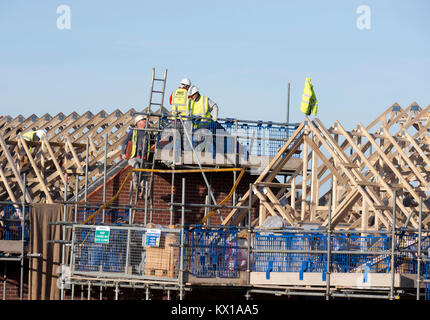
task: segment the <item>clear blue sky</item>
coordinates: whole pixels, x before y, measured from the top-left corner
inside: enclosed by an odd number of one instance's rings
[[[164,68],[168,68],[167,95],[164,104],[168,106],[168,96],[182,78],[187,77],[220,106],[220,117],[232,117],[240,119],[286,121],[286,83],[291,82],[291,101],[290,122],[301,122],[305,116],[298,111],[305,78],[311,76],[319,103],[318,117],[329,127],[337,119],[350,130],[359,121],[366,125],[396,101],[404,108],[415,100],[423,107],[430,105],[430,36],[429,1],[362,0],[316,1],[235,1],[231,0],[203,1],[114,1],[52,0],[36,1],[0,0],[0,114],[15,116],[21,114],[27,117],[33,113],[38,115],[90,111],[96,113],[103,109],[110,112],[118,108],[125,112],[131,107],[142,110],[148,103],[152,66],[161,74]],[[71,30],[57,29],[57,7],[64,4],[71,8]],[[371,11],[371,30],[359,30],[356,20],[361,16],[356,11],[359,5],[367,5]]]

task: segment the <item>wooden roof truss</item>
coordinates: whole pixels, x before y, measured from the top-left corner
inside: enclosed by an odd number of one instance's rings
[[[423,200],[423,222],[426,227],[430,222],[430,202],[426,202],[430,189],[430,139],[428,131],[430,126],[430,106],[424,109],[414,103],[404,109],[395,103],[366,127],[359,122],[353,130],[348,131],[336,120],[330,128],[326,128],[319,119],[305,119],[291,138],[279,151],[277,155],[252,185],[252,202],[259,200],[260,207],[258,219],[253,221],[254,225],[261,225],[268,215],[279,215],[290,225],[297,225],[305,223],[315,223],[328,226],[328,194],[332,193],[331,225],[338,228],[367,230],[384,228],[391,229],[393,217],[393,204],[396,203],[396,227],[418,227],[418,215],[420,196]],[[278,175],[283,164],[287,162],[298,149],[301,153],[301,164],[282,184],[278,180]],[[233,209],[222,224],[236,224],[245,216],[246,212]],[[238,206],[247,204],[250,195],[248,191],[239,201]]]

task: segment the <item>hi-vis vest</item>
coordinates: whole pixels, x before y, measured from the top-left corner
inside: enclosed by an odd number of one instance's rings
[[[311,79],[310,78],[306,78],[305,83],[301,104],[301,112],[307,115],[311,114],[315,116],[317,113],[318,102],[312,85],[311,83]]]
[[[137,156],[141,156],[136,154],[137,152],[137,136],[138,130],[133,130],[132,141],[132,149],[131,153],[130,158],[131,159]],[[146,155],[144,155],[144,159],[148,160],[149,159],[150,145],[149,136],[146,140],[148,146]]]
[[[24,140],[29,141],[33,141],[35,134],[36,136],[36,131],[29,131],[22,135]],[[29,150],[31,153],[32,148],[30,145]]]
[[[187,90],[183,88],[179,88],[173,92],[172,101],[171,112],[174,113],[182,115],[187,116],[189,115],[189,111],[188,107],[189,103],[188,94],[188,90]]]
[[[211,117],[211,115],[208,104],[208,97],[204,96],[200,96],[197,102],[191,99],[190,100],[190,108],[192,116],[196,116],[206,118],[204,119],[200,119],[201,123],[202,122],[210,121]]]

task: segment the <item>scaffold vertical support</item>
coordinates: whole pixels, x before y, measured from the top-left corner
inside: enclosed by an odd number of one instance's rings
[[[419,198],[419,221],[418,238],[417,259],[417,283],[416,300],[420,300],[420,296],[421,276],[421,270],[422,256],[421,258],[422,252],[421,250],[422,242],[422,197],[421,195]]]
[[[21,225],[21,247],[20,268],[20,290],[19,288],[20,296],[20,300],[23,300],[23,282],[24,266],[25,244],[24,228],[25,224],[25,212],[26,192],[27,178],[25,173],[24,172],[23,179],[23,191],[22,204]]]
[[[62,273],[64,272],[65,262],[65,252],[66,230],[66,225],[63,223],[66,222],[67,200],[68,178],[66,173],[64,189],[64,202],[62,219],[63,225],[61,226],[62,230],[62,238],[63,242],[61,246],[62,251],[61,252],[61,265],[59,269]],[[61,274],[60,283],[60,300],[64,300],[64,280]]]
[[[248,235],[247,248],[247,271],[246,269],[247,275],[247,285],[250,285],[250,271],[251,273],[250,267],[251,261],[250,257],[251,245],[250,246],[251,239],[251,235],[252,215],[252,185],[250,182],[249,187],[249,193],[250,195],[248,201],[248,226],[247,231]]]
[[[330,280],[331,270],[330,265],[331,267],[331,232],[332,234],[331,225],[331,221],[332,211],[331,207],[332,203],[332,188],[330,194],[329,192],[328,207],[328,216],[327,237],[327,254],[326,275],[326,300],[330,300]]]
[[[181,205],[182,203],[181,212],[181,228],[180,247],[179,274],[179,300],[183,300],[184,294],[184,290],[183,286],[184,280],[183,278],[184,274],[184,267],[183,263],[184,259],[184,245],[185,241],[184,236],[185,236],[184,232],[185,216],[185,186],[186,180],[184,176],[182,179],[182,194]]]
[[[390,300],[394,300],[394,296],[395,268],[395,258],[396,236],[396,190],[394,190],[393,193],[393,206],[392,221],[391,250],[391,260],[390,265],[391,277],[390,290],[390,294],[389,298]]]

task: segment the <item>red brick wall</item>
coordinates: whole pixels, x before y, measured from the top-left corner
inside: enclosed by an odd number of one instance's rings
[[[153,180],[153,191],[152,196],[153,204],[153,208],[162,209],[166,211],[154,211],[152,217],[152,223],[157,224],[166,225],[170,224],[170,219],[169,204],[171,200],[171,189],[172,175],[167,173],[154,173]],[[205,182],[201,173],[188,173],[182,174],[176,173],[174,178],[173,199],[175,203],[180,203],[182,198],[182,178],[186,178],[185,189],[185,203],[204,204],[206,196],[208,192]],[[210,172],[205,174],[208,181],[212,187],[212,191],[218,204],[227,196],[234,184],[233,176],[233,172]],[[129,171],[131,167],[127,167],[116,176],[107,181],[106,188],[106,200],[111,199],[118,191]],[[204,207],[186,207],[186,210],[192,210],[185,212],[185,223],[199,223],[204,214]],[[240,182],[236,191],[238,200],[249,188],[249,184],[253,182],[257,178],[245,173]],[[130,182],[127,182],[118,197],[112,204],[112,206],[121,205],[128,205],[130,201]],[[103,203],[103,187],[100,187],[88,196],[88,203]],[[143,209],[136,211],[134,223],[144,223],[145,219],[144,210],[145,204],[143,200],[139,199],[136,207]],[[181,207],[174,207],[174,212],[172,218],[173,225],[181,223]],[[215,225],[222,223],[218,213],[215,213],[211,218],[211,224]],[[231,209],[225,208],[221,210],[223,219],[230,213]],[[253,218],[257,213],[258,203],[253,207]],[[232,197],[225,205],[232,206]],[[148,212],[146,222],[150,223],[150,213]],[[133,191],[133,204],[136,195]]]
[[[20,262],[12,261],[8,262],[4,261],[0,261],[0,300],[3,300],[5,296],[5,300],[20,300],[20,272],[21,268],[20,266]],[[23,280],[23,300],[28,300],[28,263],[27,259],[24,263]],[[4,291],[5,278],[6,280],[6,288]],[[5,275],[5,270],[6,272],[6,278]]]

